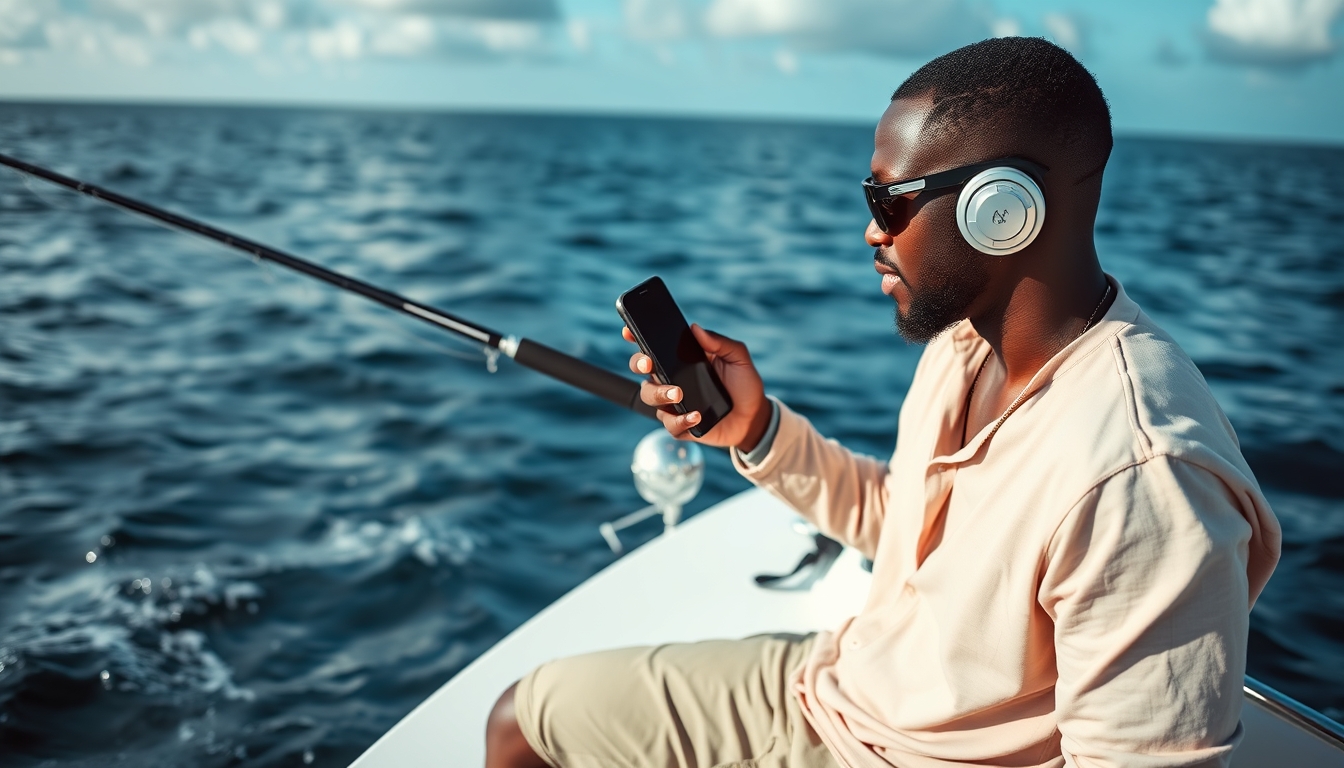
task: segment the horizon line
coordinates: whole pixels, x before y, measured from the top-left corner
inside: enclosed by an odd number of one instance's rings
[[[809,114],[640,109],[625,110],[596,107],[511,106],[491,105],[447,105],[311,101],[305,102],[258,100],[159,98],[39,97],[24,96],[16,98],[0,95],[0,107],[104,107],[208,109],[231,109],[286,112],[332,112],[478,116],[584,118],[733,123],[786,124],[862,128],[873,128],[877,118],[869,122],[847,116],[831,118]],[[1113,135],[1118,139],[1293,147],[1344,150],[1344,140],[1318,137],[1272,136],[1247,133],[1213,133],[1177,130],[1167,132],[1113,129]]]

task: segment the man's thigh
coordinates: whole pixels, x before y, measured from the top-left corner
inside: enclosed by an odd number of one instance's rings
[[[795,635],[763,635],[745,639],[631,648],[593,653],[546,663],[522,679],[515,693],[515,709],[520,729],[538,755],[558,768],[704,768],[738,765],[776,768],[834,768],[835,762],[803,717],[789,684],[791,673],[804,663],[812,638]]]

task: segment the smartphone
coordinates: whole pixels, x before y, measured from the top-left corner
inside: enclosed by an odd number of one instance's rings
[[[731,398],[690,329],[682,313],[661,278],[654,276],[620,295],[616,303],[617,311],[634,336],[642,352],[652,360],[655,379],[662,384],[671,384],[680,387],[683,393],[682,401],[672,405],[678,413],[699,412],[702,420],[689,430],[695,437],[702,437],[733,409]]]

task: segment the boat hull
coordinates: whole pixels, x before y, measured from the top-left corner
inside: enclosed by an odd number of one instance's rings
[[[612,564],[515,630],[448,682],[389,731],[353,764],[353,768],[474,768],[484,764],[484,732],[488,713],[499,694],[528,671],[551,659],[607,648],[749,636],[769,632],[808,632],[832,627],[861,610],[871,580],[855,550],[846,549],[824,578],[807,591],[764,590],[753,582],[756,574],[786,572],[812,547],[812,539],[795,531],[796,514],[763,491],[750,490],[716,505]],[[1265,700],[1249,697],[1243,712],[1245,738],[1232,759],[1235,768],[1292,765],[1296,768],[1342,768],[1344,753],[1338,742],[1295,719],[1275,693]]]

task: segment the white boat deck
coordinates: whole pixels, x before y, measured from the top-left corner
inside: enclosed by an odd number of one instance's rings
[[[846,549],[828,575],[809,591],[791,592],[760,589],[752,579],[758,573],[787,573],[812,546],[811,538],[794,531],[795,513],[763,492],[752,490],[729,499],[622,558],[525,623],[439,689],[363,754],[352,768],[477,768],[484,763],[484,730],[488,714],[498,694],[541,662],[578,653],[622,646],[740,637],[775,631],[804,632],[829,628],[859,611],[868,591],[869,574],[862,570],[858,553]],[[1246,737],[1233,759],[1235,767],[1290,766],[1297,768],[1344,768],[1344,752],[1254,702],[1242,711]]]

